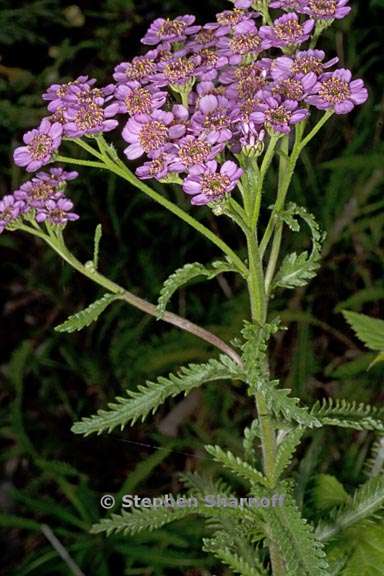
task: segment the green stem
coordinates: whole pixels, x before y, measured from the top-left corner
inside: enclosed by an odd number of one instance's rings
[[[104,163],[87,160],[85,160],[58,155],[55,158],[56,161],[68,164],[78,165],[81,166],[85,166],[104,169],[106,168]]]
[[[41,229],[40,231],[21,224],[18,229],[29,233],[43,240],[66,262],[73,268],[81,274],[126,302],[142,311],[158,319],[158,311],[156,306],[126,290],[94,269],[89,269],[76,258],[67,248],[61,234],[55,237],[46,235]],[[205,329],[174,313],[165,312],[161,318],[164,321],[203,340],[226,354],[240,366],[243,365],[240,356],[228,345],[222,340],[214,334]]]
[[[275,230],[270,257],[266,273],[265,282],[265,288],[266,294],[269,294],[270,289],[279,257],[281,245],[283,228],[283,223],[279,221]],[[285,136],[281,141],[280,150],[281,152],[279,164],[278,197],[280,200],[282,196],[282,190],[285,184],[285,177],[288,169],[289,159],[288,155],[289,149],[289,137]]]
[[[85,145],[85,148],[96,157],[101,157],[104,163],[103,167],[107,169],[127,181],[135,187],[143,192],[152,199],[188,224],[208,239],[220,249],[239,270],[245,278],[248,272],[246,266],[236,253],[220,238],[213,232],[171,201],[161,195],[135,176],[121,161],[116,162],[117,155],[113,153],[114,159],[111,158],[112,154],[107,154],[107,149],[103,155],[100,154],[90,146]],[[80,140],[75,140],[75,143],[84,148],[85,143]],[[103,149],[102,141],[100,138],[100,144]]]
[[[294,172],[298,159],[302,151],[331,117],[334,113],[331,111],[327,111],[303,140],[302,138],[303,128],[305,127],[305,123],[297,124],[295,141],[292,152],[289,158],[283,180],[280,183],[278,194],[272,213],[260,244],[260,252],[262,257],[263,257],[274,232],[275,226],[278,225],[278,220],[277,216],[284,206],[286,195],[288,191]]]
[[[258,221],[260,211],[261,199],[264,183],[265,178],[274,156],[276,146],[279,139],[279,135],[273,134],[271,137],[260,168],[257,181],[257,186],[255,192],[255,198],[253,211],[251,223],[251,229],[256,229]]]

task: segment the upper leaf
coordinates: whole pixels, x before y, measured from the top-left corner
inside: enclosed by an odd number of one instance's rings
[[[165,281],[161,290],[157,308],[159,318],[161,318],[165,311],[170,299],[177,290],[187,283],[201,276],[205,277],[209,280],[222,273],[227,272],[237,272],[237,269],[231,264],[225,261],[217,261],[212,263],[212,267],[209,268],[197,262],[184,265],[183,267],[177,270]]]
[[[94,302],[83,310],[71,316],[63,323],[55,327],[55,331],[63,333],[64,332],[70,333],[81,330],[97,320],[101,314],[114,300],[118,299],[118,295],[107,293],[100,299]]]
[[[313,215],[308,212],[305,208],[290,203],[287,208],[280,216],[285,223],[294,231],[300,231],[300,226],[297,217],[303,219],[310,228],[312,235],[312,250],[310,254],[306,251],[299,254],[295,252],[286,256],[275,278],[273,286],[277,286],[292,289],[297,287],[304,286],[315,276],[320,265],[321,250],[323,241],[325,236],[321,232],[319,227]]]

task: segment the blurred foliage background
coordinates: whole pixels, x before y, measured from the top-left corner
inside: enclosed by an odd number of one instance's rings
[[[206,441],[239,450],[242,430],[255,414],[241,387],[210,385],[181,402],[178,398],[146,423],[120,433],[85,440],[70,433],[71,422],[102,407],[117,394],[187,362],[206,359],[212,352],[197,340],[169,329],[120,303],[112,306],[99,322],[85,333],[64,336],[53,333],[54,325],[98,296],[96,287],[77,276],[35,239],[7,233],[0,236],[1,269],[0,284],[1,479],[0,494],[3,549],[0,573],[16,576],[70,573],[40,528],[43,523],[60,539],[85,574],[99,576],[131,574],[192,576],[227,573],[199,551],[205,528],[197,521],[184,522],[139,538],[114,537],[106,540],[88,534],[89,526],[106,513],[99,506],[100,494],[109,493],[152,495],[180,490],[179,472],[199,469],[214,473],[214,466],[201,449]],[[346,308],[382,318],[384,294],[383,271],[384,178],[383,145],[383,0],[352,1],[353,15],[329,30],[321,43],[366,82],[370,91],[369,103],[350,116],[334,119],[303,158],[291,191],[291,199],[308,207],[328,233],[321,275],[305,290],[282,294],[273,302],[274,311],[280,311],[288,330],[276,337],[272,354],[272,368],[283,384],[308,401],[330,396],[381,404],[383,400],[383,369],[379,364],[367,372],[372,357],[354,337],[339,311]],[[217,0],[197,4],[191,0],[108,0],[73,2],[61,0],[0,0],[0,196],[17,186],[24,176],[11,162],[12,149],[45,113],[40,96],[48,84],[89,73],[103,83],[110,82],[114,65],[135,55],[140,49],[139,40],[152,18],[194,13],[205,22],[230,5]],[[211,261],[216,251],[184,225],[112,176],[84,171],[71,192],[82,219],[68,230],[67,241],[80,258],[87,259],[95,225],[101,221],[104,231],[101,260],[103,272],[153,302],[166,276],[186,261]],[[329,430],[309,434],[292,471],[299,479],[297,495],[300,501],[312,493],[314,473],[335,474],[349,490],[364,479],[364,465],[375,439],[369,434]],[[230,278],[221,278],[207,290],[200,284],[181,292],[172,305],[176,311],[208,326],[226,339],[234,337],[248,313],[247,299],[242,287]],[[241,250],[237,232],[228,223],[200,208],[194,212]],[[189,207],[178,190],[166,190],[185,207]],[[299,234],[293,241],[302,246],[308,240]],[[316,517],[316,507],[307,506],[306,515]],[[269,202],[273,194],[273,176],[268,186]]]

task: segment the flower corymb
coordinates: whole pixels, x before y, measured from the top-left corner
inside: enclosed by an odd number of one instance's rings
[[[224,205],[242,177],[242,158],[256,159],[264,153],[270,141],[291,133],[296,125],[309,119],[313,109],[338,114],[345,114],[368,99],[368,93],[363,81],[352,77],[352,73],[344,67],[336,68],[339,58],[315,47],[320,33],[334,20],[344,18],[351,10],[348,0],[232,0],[233,9],[217,13],[215,21],[199,25],[193,15],[156,18],[142,39],[146,52],[114,67],[112,83],[98,87],[95,79],[84,75],[66,82],[52,84],[43,95],[49,111],[39,126],[23,135],[24,144],[14,150],[14,162],[29,172],[35,172],[59,158],[59,148],[63,140],[79,141],[87,149],[87,139],[95,139],[118,128],[123,139],[125,160],[138,162],[134,169],[139,179],[154,179],[179,183],[193,204]],[[60,226],[76,218],[63,195],[64,184],[72,178],[63,172],[55,177],[52,168],[21,185],[3,207],[2,230],[25,210],[30,219],[32,212],[39,221]]]

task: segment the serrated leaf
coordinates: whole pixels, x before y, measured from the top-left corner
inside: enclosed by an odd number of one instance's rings
[[[167,377],[160,377],[155,381],[149,381],[144,385],[139,386],[136,391],[127,391],[128,397],[117,397],[108,406],[109,410],[100,410],[94,415],[74,424],[72,428],[73,433],[88,435],[94,433],[100,434],[104,431],[111,431],[118,426],[122,429],[129,422],[133,423],[139,419],[143,421],[150,413],[154,413],[158,407],[168,399],[182,393],[186,394],[190,391],[206,382],[239,377],[239,367],[226,356],[222,356],[223,361],[213,359],[204,364],[191,364],[178,370],[178,374],[171,374]]]
[[[273,508],[268,511],[268,519],[272,537],[273,540],[280,549],[285,562],[287,576],[329,576],[329,568],[322,545],[316,538],[312,526],[302,517],[294,500],[288,493],[285,498],[284,506]]]
[[[375,351],[384,352],[384,320],[369,317],[369,316],[355,312],[349,311],[343,311],[342,313],[349,324],[355,332],[358,338],[370,349]]]
[[[313,492],[313,498],[315,505],[318,510],[325,511],[329,510],[337,506],[340,506],[347,503],[350,499],[349,495],[345,490],[343,486],[335,477],[328,474],[321,474],[316,477]]]
[[[295,450],[299,444],[305,431],[303,428],[299,427],[294,430],[290,431],[280,444],[277,451],[276,458],[274,473],[274,482],[276,483],[284,471],[290,463],[293,457]]]
[[[224,272],[237,272],[237,269],[232,265],[225,261],[217,261],[212,263],[211,268],[197,262],[187,264],[177,270],[165,281],[161,290],[157,305],[158,317],[161,318],[164,313],[169,302],[175,292],[189,282],[199,277],[205,277],[209,280]]]
[[[336,426],[358,430],[369,430],[384,431],[384,412],[383,408],[373,407],[370,405],[353,401],[348,401],[344,399],[328,399],[321,402],[316,402],[311,409],[310,414],[314,416],[322,425]]]
[[[320,231],[319,227],[313,215],[308,212],[305,208],[290,203],[287,208],[279,217],[294,231],[300,231],[300,226],[297,217],[300,217],[307,224],[311,231],[312,237],[312,250],[310,254],[306,251],[299,254],[295,252],[287,255],[283,261],[280,269],[276,275],[273,286],[292,289],[306,285],[316,274],[320,265],[321,250],[323,241],[325,237]]]
[[[348,501],[346,505],[339,509],[332,523],[318,526],[316,533],[321,541],[325,541],[329,540],[339,533],[350,528],[358,523],[371,517],[384,507],[384,476],[373,477],[360,487]]]
[[[219,463],[237,476],[247,481],[250,485],[257,484],[268,487],[269,483],[266,477],[260,472],[252,466],[230,452],[222,450],[219,446],[209,446],[204,447],[208,453],[213,457],[215,461]]]
[[[94,302],[83,310],[71,316],[63,323],[55,327],[55,331],[62,333],[72,333],[76,331],[79,331],[96,321],[102,313],[114,300],[118,299],[118,295],[107,293],[100,299]]]

